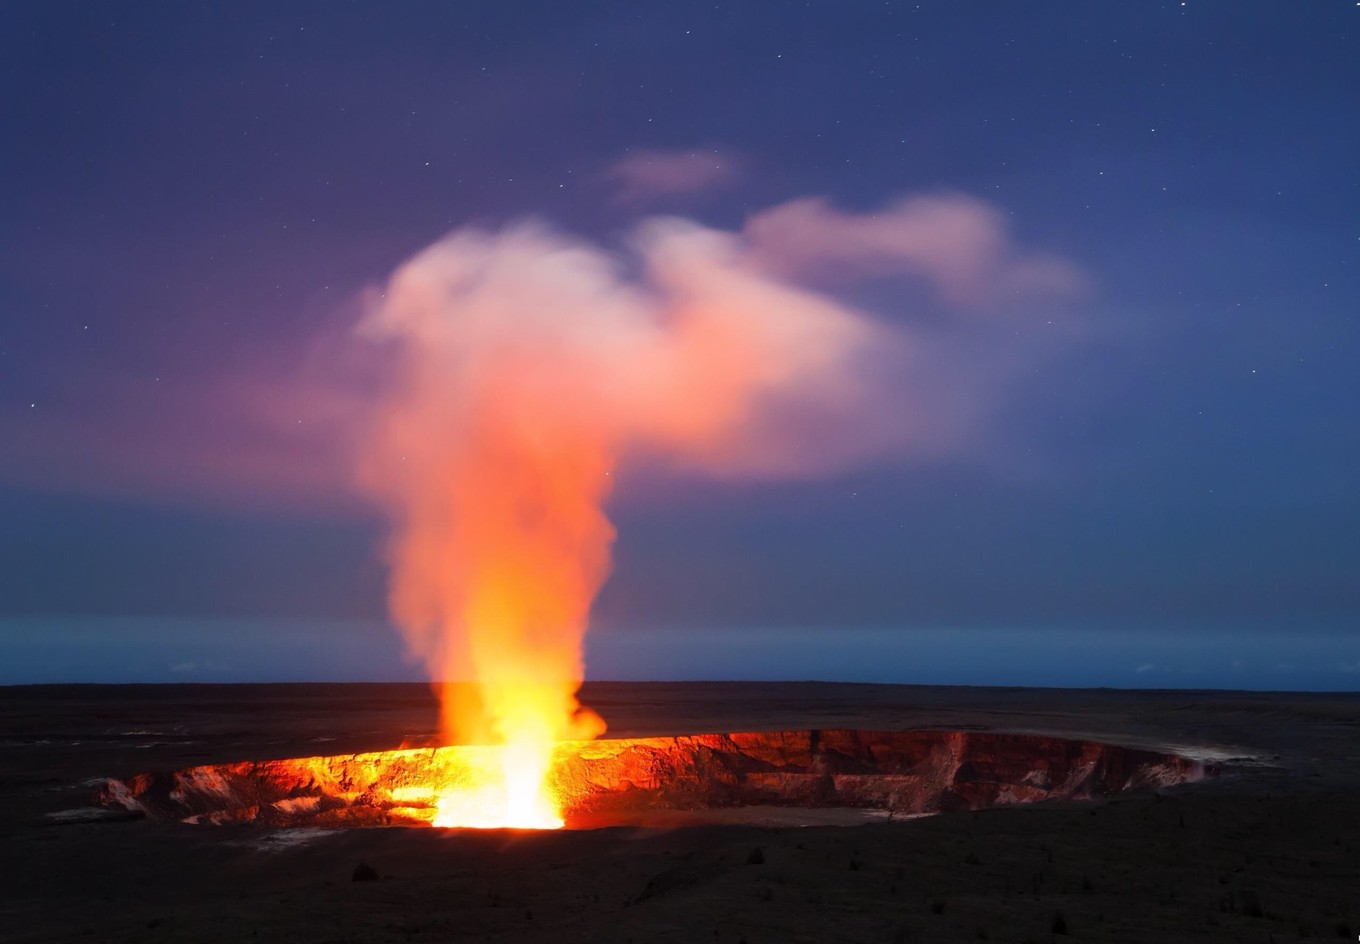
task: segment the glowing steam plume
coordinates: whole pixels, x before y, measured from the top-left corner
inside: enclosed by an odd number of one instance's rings
[[[395,620],[440,687],[444,741],[505,745],[483,785],[445,794],[438,824],[560,826],[554,797],[543,795],[553,741],[596,737],[605,725],[575,700],[583,676],[582,645],[591,603],[608,574],[613,529],[602,508],[620,460],[641,454],[722,472],[778,472],[796,469],[808,452],[803,417],[845,413],[860,399],[863,355],[892,343],[885,331],[854,311],[764,272],[736,237],[673,220],[644,225],[627,259],[528,223],[497,232],[461,231],[425,250],[398,270],[363,331],[393,344],[398,370],[371,441],[364,480],[392,514],[390,606]],[[844,438],[818,442],[819,460],[864,447]],[[626,274],[640,260],[642,276]]]

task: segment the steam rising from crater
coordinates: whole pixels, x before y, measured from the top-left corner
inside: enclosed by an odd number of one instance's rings
[[[670,218],[643,224],[626,252],[611,251],[528,222],[496,232],[463,229],[425,250],[402,266],[361,328],[364,335],[390,343],[398,366],[366,448],[362,479],[392,516],[390,611],[441,690],[444,740],[511,745],[523,768],[524,746],[597,736],[604,724],[575,701],[583,675],[582,644],[592,601],[608,575],[614,530],[604,510],[617,471],[637,459],[681,465],[716,475],[805,475],[846,465],[911,432],[909,410],[874,408],[885,366],[906,364],[912,351],[904,335],[839,302],[797,284],[751,240]],[[895,251],[882,220],[874,221],[876,265]],[[542,751],[538,767],[517,779],[542,783],[550,752]],[[996,245],[988,244],[987,266],[997,265]],[[844,214],[836,221],[842,232],[856,224]]]
[[[634,244],[642,274],[631,277],[622,258],[530,223],[497,232],[460,231],[421,253],[396,272],[381,304],[365,321],[365,333],[394,341],[400,368],[372,440],[364,477],[393,517],[391,608],[413,651],[426,661],[435,680],[480,684],[445,688],[443,729],[445,740],[513,743],[595,735],[602,725],[578,712],[574,694],[582,677],[581,650],[590,604],[607,575],[614,531],[602,508],[622,458],[646,453],[720,472],[779,472],[805,459],[823,467],[868,445],[843,436],[836,444],[806,442],[798,433],[798,408],[848,415],[862,405],[865,355],[894,343],[889,332],[853,310],[768,276],[746,263],[735,238],[676,221],[648,224]]]

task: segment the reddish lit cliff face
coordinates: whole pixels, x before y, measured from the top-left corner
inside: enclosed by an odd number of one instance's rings
[[[912,814],[983,808],[1048,800],[1088,799],[1136,789],[1152,789],[1201,779],[1207,773],[1201,764],[1181,757],[1099,743],[1040,736],[936,731],[880,732],[824,730],[565,742],[555,745],[549,787],[558,799],[568,828],[645,821],[649,813],[754,806],[850,808]],[[192,823],[250,822],[273,826],[437,825],[441,798],[476,787],[477,771],[488,767],[482,753],[497,748],[451,747],[215,765],[108,781],[99,793],[101,802]]]

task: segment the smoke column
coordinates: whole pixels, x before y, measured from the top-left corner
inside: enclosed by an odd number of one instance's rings
[[[582,644],[591,603],[608,574],[614,530],[603,509],[619,464],[634,458],[682,464],[716,474],[788,474],[827,466],[873,446],[868,424],[854,425],[864,405],[866,361],[897,343],[889,332],[857,312],[763,270],[739,237],[676,220],[653,220],[640,228],[627,252],[612,252],[528,222],[497,232],[460,230],[400,267],[360,330],[390,347],[397,367],[365,449],[363,481],[390,514],[390,608],[412,651],[425,662],[441,694],[444,741],[520,745],[596,736],[604,724],[575,701],[583,675]],[[816,422],[842,433],[807,441]]]

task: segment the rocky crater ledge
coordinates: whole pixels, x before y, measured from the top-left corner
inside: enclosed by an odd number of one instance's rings
[[[555,745],[552,785],[562,802],[568,828],[645,820],[648,814],[738,807],[847,808],[907,815],[978,809],[1051,800],[1088,800],[1134,790],[1151,790],[1199,780],[1215,772],[1201,763],[1180,756],[1101,743],[1044,736],[946,731],[807,730],[568,742]],[[97,791],[100,804],[190,823],[255,823],[270,826],[323,826],[430,825],[439,790],[468,782],[488,747],[447,747],[211,765],[109,780]]]

